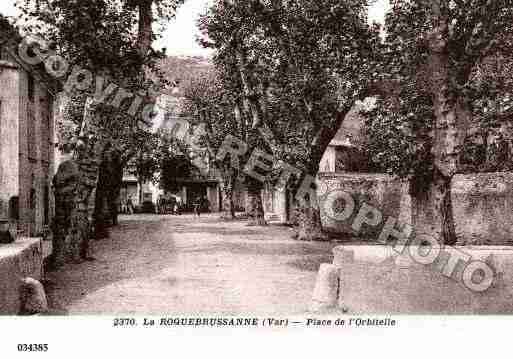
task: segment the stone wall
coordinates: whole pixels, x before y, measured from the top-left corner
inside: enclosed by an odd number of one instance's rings
[[[480,174],[457,175],[453,180],[452,190],[454,215],[459,245],[473,244],[482,245],[513,245],[513,173],[487,173]],[[351,194],[356,201],[356,211],[349,220],[342,222],[337,221],[327,215],[321,204],[322,219],[325,229],[330,232],[355,235],[351,225],[361,204],[365,202],[381,210],[385,216],[393,216],[403,223],[411,223],[411,199],[408,193],[408,185],[392,177],[380,174],[330,174],[319,174],[319,197],[329,192],[337,190],[341,190]],[[365,225],[363,230],[360,234],[365,237],[376,238],[381,226],[376,229]]]
[[[487,173],[485,174],[459,175],[454,178],[452,187],[454,214],[458,239],[459,244],[502,245],[513,245],[513,173]]]
[[[401,215],[401,204],[407,187],[401,182],[390,176],[379,174],[334,173],[321,173],[318,177],[318,185],[322,220],[324,229],[329,232],[365,236],[377,236],[379,233],[379,228],[373,228],[365,225],[360,233],[356,233],[351,226],[360,206],[365,203],[381,210],[384,216],[393,216],[397,218]],[[335,191],[342,191],[351,194],[356,203],[356,208],[351,218],[345,221],[338,221],[330,216],[324,204],[324,197],[328,194]],[[343,207],[343,201],[339,204]],[[341,207],[339,213],[344,209]]]
[[[29,277],[38,280],[42,280],[43,254],[41,239],[26,239],[20,238],[15,243],[7,245],[0,245],[0,315],[15,315],[19,313],[21,308],[20,293],[21,285],[24,278]]]

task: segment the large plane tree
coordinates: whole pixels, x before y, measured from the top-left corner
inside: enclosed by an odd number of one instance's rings
[[[295,1],[218,1],[203,20],[206,36],[205,43],[218,51],[218,67],[231,69],[232,77],[227,79],[236,81],[240,108],[245,112],[250,125],[250,141],[263,140],[265,145],[258,144],[263,151],[269,152],[275,163],[282,163],[297,169],[287,184],[297,200],[298,214],[298,237],[307,240],[323,238],[314,180],[317,175],[323,154],[357,100],[365,98],[372,87],[376,50],[379,45],[378,28],[367,23],[368,2],[363,0]],[[307,183],[307,191],[301,184]]]
[[[156,93],[149,72],[156,69],[156,63],[162,54],[152,48],[153,41],[157,38],[156,23],[160,21],[170,21],[182,0],[28,0],[18,2],[27,24],[27,31],[41,35],[50,46],[42,51],[61,55],[70,66],[70,71],[62,79],[64,83],[69,83],[69,77],[73,75],[73,68],[85,70],[93,75],[92,86],[64,86],[66,92],[61,119],[61,149],[69,153],[69,159],[60,170],[54,181],[55,195],[59,202],[54,224],[55,264],[71,259],[78,260],[89,257],[90,219],[92,215],[89,204],[93,198],[99,179],[107,177],[99,175],[100,170],[110,166],[101,166],[102,160],[120,159],[119,153],[129,153],[127,147],[136,147],[138,135],[131,136],[142,128],[140,122],[145,116],[139,111],[132,111],[129,93],[141,95],[142,102],[152,102]],[[75,82],[84,80],[84,76],[77,76]],[[117,156],[110,156],[114,152],[118,152]],[[116,85],[109,89],[109,83]],[[103,101],[98,101],[98,97],[103,97]]]
[[[490,68],[490,60],[511,56],[513,3],[507,0],[488,1],[484,0],[396,0],[386,18],[386,35],[381,76],[391,84],[388,95],[379,98],[375,109],[369,113],[370,151],[387,172],[411,178],[410,191],[414,197],[413,222],[416,231],[434,237],[441,243],[453,244],[457,241],[451,199],[451,183],[455,174],[464,170],[462,163],[464,140],[477,129],[484,128],[486,133],[501,122],[510,121],[511,97],[505,87],[508,81],[496,71]]]

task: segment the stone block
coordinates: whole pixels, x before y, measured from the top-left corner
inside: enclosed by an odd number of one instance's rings
[[[48,312],[48,303],[45,291],[43,286],[41,282],[35,279],[27,277],[22,281],[21,294],[21,314],[27,315],[42,314]]]
[[[41,280],[43,268],[43,256],[41,243],[41,239],[35,238],[20,238],[12,244],[0,245],[0,315],[16,315],[20,313],[22,308],[21,297],[23,284],[23,280],[28,277],[32,278],[36,280]]]

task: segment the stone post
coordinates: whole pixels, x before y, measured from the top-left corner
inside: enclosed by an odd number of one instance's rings
[[[330,264],[321,264],[319,271],[310,308],[310,311],[315,312],[323,312],[335,308],[338,301],[340,282],[340,270],[337,266]]]

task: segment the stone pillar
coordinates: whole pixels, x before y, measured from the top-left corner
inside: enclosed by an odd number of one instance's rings
[[[0,88],[0,99],[1,103],[0,108],[0,220],[7,221],[12,232],[16,233],[16,228],[15,213],[11,213],[13,208],[13,204],[19,196],[19,182],[20,170],[19,165],[20,131],[19,120],[23,113],[20,101],[20,73],[17,67],[13,64],[0,61],[0,82],[2,85]]]
[[[213,208],[212,195],[212,189],[211,187],[207,185],[206,190],[207,194],[207,198],[209,202],[209,211],[213,211],[214,206]]]
[[[223,210],[222,207],[222,202],[223,200],[221,187],[219,183],[217,183],[215,189],[216,189],[215,192],[217,200],[217,211],[221,212]]]
[[[245,211],[245,213],[249,213],[251,210],[251,202],[250,198],[248,194],[248,190],[246,189],[244,189],[242,193],[242,197],[244,205]]]
[[[142,199],[143,201],[142,195],[143,197],[143,190],[142,185],[138,180],[137,185],[137,192],[136,199],[133,204],[136,206],[138,206],[142,205]]]
[[[275,214],[279,216],[282,223],[286,223],[287,221],[287,194],[285,189],[281,191],[275,189]]]
[[[214,212],[218,212],[219,210],[219,188],[220,187],[217,186],[213,187],[207,187],[207,196],[210,203],[210,211]]]
[[[401,188],[401,192],[400,211],[398,220],[401,225],[407,224],[409,225],[413,225],[412,210],[412,199],[409,193],[409,185],[408,181],[400,183]]]

